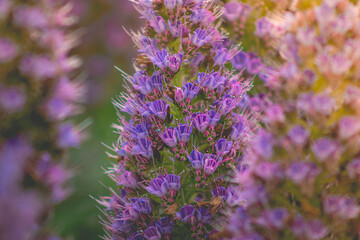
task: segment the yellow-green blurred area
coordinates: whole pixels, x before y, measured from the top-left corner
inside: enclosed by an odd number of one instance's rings
[[[88,119],[91,124],[87,130],[87,141],[77,149],[72,150],[67,161],[76,174],[69,184],[73,190],[73,194],[66,200],[56,207],[50,227],[59,237],[79,240],[84,239],[88,240],[99,239],[104,233],[99,217],[101,213],[95,200],[89,196],[96,198],[110,194],[105,186],[113,187],[114,183],[104,173],[104,169],[112,162],[106,155],[107,148],[102,143],[109,145],[119,137],[113,133],[111,125],[117,121],[116,111],[111,102],[112,99],[121,93],[123,80],[120,72],[113,67],[117,66],[132,75],[132,60],[137,53],[132,41],[123,28],[138,30],[140,21],[139,16],[129,0],[73,0],[75,4],[75,11],[79,18],[79,27],[83,32],[82,44],[73,52],[84,60],[82,70],[86,77],[85,82],[88,90],[84,112],[76,121],[80,122]]]

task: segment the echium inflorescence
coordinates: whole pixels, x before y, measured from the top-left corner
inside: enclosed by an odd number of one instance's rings
[[[284,22],[284,35],[280,38],[278,48],[284,58],[284,63],[278,68],[277,76],[264,83],[274,103],[264,111],[262,121],[267,127],[259,131],[253,139],[250,149],[245,156],[243,161],[248,163],[248,169],[238,173],[237,180],[244,189],[240,194],[246,201],[231,217],[227,234],[231,233],[234,239],[358,239],[360,231],[359,206],[360,160],[360,29],[359,5],[355,5],[350,1],[330,0],[311,7],[304,5],[295,14],[288,12]]]
[[[79,65],[79,59],[69,56],[69,52],[76,42],[76,36],[73,32],[74,18],[68,13],[72,8],[68,5],[64,5],[64,1],[49,0],[35,1],[18,1],[0,0],[0,9],[0,137],[0,210],[1,214],[0,225],[0,239],[41,239],[43,235],[42,223],[47,219],[54,204],[63,200],[70,193],[65,184],[71,174],[67,169],[63,161],[67,149],[77,146],[82,138],[80,132],[67,118],[79,112],[78,101],[82,94],[82,88],[78,82],[71,80],[76,76],[73,70]]]
[[[107,235],[106,239],[207,239],[216,230],[225,208],[230,208],[241,200],[235,193],[236,188],[228,184],[227,179],[239,165],[240,157],[249,140],[256,125],[256,116],[249,114],[243,106],[243,97],[251,87],[251,79],[244,79],[241,74],[232,69],[230,61],[238,51],[238,46],[228,46],[224,34],[219,29],[221,10],[212,1],[192,0],[166,0],[146,1],[134,1],[135,6],[146,20],[146,27],[138,33],[130,33],[140,52],[135,62],[136,73],[132,76],[123,73],[126,81],[126,91],[114,103],[119,113],[119,125],[114,125],[120,136],[112,148],[116,154],[109,154],[118,161],[107,172],[119,187],[112,191],[112,197],[103,197],[99,202],[105,206],[106,218],[104,222]],[[128,120],[121,116],[121,111],[131,116]]]

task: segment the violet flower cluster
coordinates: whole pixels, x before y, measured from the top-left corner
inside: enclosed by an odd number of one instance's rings
[[[209,239],[223,221],[225,209],[230,209],[241,201],[234,186],[227,181],[234,173],[239,164],[243,150],[249,142],[256,125],[256,116],[245,109],[244,102],[246,93],[252,86],[252,79],[245,78],[232,67],[231,60],[239,51],[238,46],[228,46],[225,33],[219,29],[222,9],[207,0],[141,0],[132,2],[146,21],[146,27],[137,32],[130,32],[140,54],[134,62],[136,72],[133,76],[123,73],[126,83],[126,91],[113,102],[118,111],[119,123],[114,126],[119,135],[119,140],[110,147],[114,152],[108,155],[117,160],[106,172],[118,185],[110,197],[102,197],[98,202],[105,207],[104,212],[106,217],[103,221],[107,235],[104,239],[154,239]],[[130,117],[125,118],[123,113]]]
[[[22,1],[0,0],[0,27],[1,31],[0,44],[0,175],[0,239],[38,239],[45,234],[41,224],[49,217],[49,211],[54,205],[68,196],[69,190],[66,186],[66,182],[71,175],[62,161],[67,149],[78,146],[82,138],[81,130],[67,119],[80,112],[79,103],[83,90],[79,82],[73,80],[76,76],[74,71],[79,65],[79,59],[69,55],[69,51],[73,48],[77,38],[73,31],[72,26],[76,19],[69,14],[71,7],[63,2],[54,0],[30,1],[26,4]]]
[[[360,174],[360,78],[359,70],[360,58],[360,8],[351,1],[326,0],[312,7],[308,5],[300,5],[296,13],[286,12],[283,17],[283,34],[278,37],[276,46],[284,62],[272,72],[264,83],[267,87],[268,95],[272,100],[272,104],[263,109],[262,122],[264,126],[254,137],[242,161],[244,166],[237,174],[236,181],[242,189],[238,193],[244,200],[235,213],[230,216],[230,223],[220,236],[227,236],[226,239],[358,239],[360,230],[359,180]]]

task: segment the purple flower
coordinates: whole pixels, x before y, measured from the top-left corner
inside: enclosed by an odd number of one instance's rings
[[[233,21],[240,19],[241,15],[242,11],[243,12],[244,5],[241,1],[240,3],[238,2],[233,1],[225,4],[224,9],[224,15],[228,20]]]
[[[190,224],[194,225],[196,221],[195,214],[195,208],[191,205],[185,205],[180,209],[180,213],[177,212],[176,215],[185,223],[192,223]]]
[[[283,108],[279,105],[272,105],[265,110],[265,114],[264,121],[269,123],[272,124],[277,123],[281,123],[285,121],[285,117]]]
[[[213,156],[215,155],[205,154],[204,159],[204,170],[205,174],[210,175],[216,170],[219,165],[218,161],[215,159],[217,158]]]
[[[16,10],[14,14],[14,20],[16,25],[26,28],[42,28],[48,26],[50,23],[47,18],[46,15],[42,9],[37,7],[32,7],[24,5],[20,5]]]
[[[258,20],[257,21],[255,24],[256,28],[255,33],[255,35],[261,38],[266,36],[269,35],[273,27],[273,24],[269,22],[270,21],[265,18],[262,18]]]
[[[299,184],[299,185],[304,183],[305,182],[313,182],[316,177],[320,172],[321,171],[314,163],[304,162],[294,162],[287,168],[286,173],[287,177],[291,179],[294,183]]]
[[[168,235],[170,235],[172,233],[174,222],[168,217],[164,217],[157,221],[156,220],[156,225],[158,228],[161,234]]]
[[[303,75],[305,82],[309,85],[313,85],[315,82],[317,78],[317,77],[316,73],[313,70],[307,69],[305,71],[304,69]]]
[[[149,105],[149,109],[151,110],[154,115],[163,120],[165,120],[167,116],[167,112],[168,110],[169,104],[167,104],[164,100],[160,99],[153,102]]]
[[[131,222],[128,220],[124,220],[121,215],[118,215],[115,220],[112,224],[112,229],[116,232],[129,232],[131,227]]]
[[[293,81],[298,79],[299,78],[301,73],[298,67],[295,63],[286,63],[288,64],[284,64],[279,71],[280,75],[286,79],[290,81],[293,80]]]
[[[285,222],[289,215],[287,210],[284,208],[279,208],[272,210],[269,212],[268,213],[268,219],[272,226],[273,226],[277,228],[282,228],[285,223]]]
[[[190,17],[190,21],[194,23],[200,23],[205,26],[211,24],[215,19],[212,13],[206,9],[201,9],[197,10],[194,10],[191,15]]]
[[[181,103],[184,99],[185,97],[183,89],[182,89],[178,87],[175,89],[175,93],[174,98],[176,102],[177,103]]]
[[[21,111],[26,103],[27,98],[23,91],[17,87],[4,87],[0,86],[0,108],[10,113],[15,112]]]
[[[265,161],[256,165],[254,172],[257,176],[265,180],[270,180],[274,178],[275,177],[281,178],[283,174],[282,173],[282,169],[280,169],[280,167],[278,163],[273,163]]]
[[[136,177],[133,172],[127,171],[126,172],[120,175],[117,180],[118,184],[118,185],[122,185],[126,187],[133,188],[137,188],[138,184],[138,181]]]
[[[299,125],[297,125],[293,127],[288,131],[288,135],[292,142],[293,142],[296,144],[301,146],[305,144],[307,141],[310,134],[310,132],[306,129],[303,127]]]
[[[283,228],[287,219],[289,215],[288,211],[284,208],[278,208],[274,209],[264,211],[260,218],[257,219],[258,224],[263,225],[267,227],[271,227],[279,229]]]
[[[233,57],[231,55],[226,48],[222,48],[217,50],[216,49],[216,54],[214,60],[214,65],[223,65]]]
[[[196,216],[197,220],[203,223],[205,223],[209,222],[209,221],[212,217],[212,215],[210,213],[210,208],[201,207],[197,210],[196,211]]]
[[[154,15],[150,17],[149,22],[151,27],[158,33],[162,33],[167,29],[167,25],[165,21],[161,16],[156,16],[154,13]]]
[[[130,127],[128,130],[133,138],[138,139],[146,138],[148,134],[148,132],[146,124],[142,123],[143,124],[138,124],[134,127]]]
[[[164,0],[165,5],[167,9],[171,10],[175,8],[177,3],[177,0]]]
[[[75,147],[79,146],[80,143],[82,138],[80,133],[74,126],[69,123],[64,123],[58,126],[58,136],[57,141],[59,146],[65,148]]]
[[[194,168],[195,169],[199,169],[203,168],[204,163],[203,158],[203,154],[200,152],[196,150],[193,150],[190,155],[191,156],[187,156],[189,160]]]
[[[349,70],[353,64],[353,60],[348,57],[344,54],[334,54],[330,60],[331,68],[330,68],[333,73],[340,76],[346,74]]]
[[[209,122],[209,126],[216,126],[222,115],[222,114],[216,112],[212,110],[210,110],[209,112],[208,110]]]
[[[147,198],[131,198],[130,200],[134,207],[139,213],[144,214],[149,214],[153,211],[152,210],[149,199]]]
[[[243,207],[239,206],[235,211],[233,215],[230,218],[229,226],[228,227],[230,231],[234,233],[239,234],[242,232],[250,232],[252,228],[251,223],[250,225],[249,217],[246,211]],[[244,238],[244,240],[247,239],[251,239],[249,238]]]
[[[356,117],[348,116],[346,116],[341,118],[338,124],[338,131],[340,138],[345,139],[347,139],[357,134],[360,130],[360,119]]]
[[[166,181],[162,178],[156,178],[151,180],[149,186],[145,187],[144,187],[148,192],[157,196],[160,197],[164,196],[168,191],[168,185]]]
[[[3,0],[1,1],[0,2],[0,20],[2,21],[7,17],[10,12],[12,5],[11,1],[9,0]]]
[[[56,70],[55,64],[50,59],[50,58],[46,56],[30,55],[25,55],[21,60],[19,68],[23,74],[34,77],[35,78],[41,80],[55,76]]]
[[[143,117],[148,118],[154,113],[151,108],[153,104],[152,102],[148,103],[147,103],[144,105],[140,105],[136,103],[135,103],[131,100],[129,100],[126,104],[130,104],[125,107],[129,109],[130,110],[126,112],[131,112],[131,113],[135,112],[135,113],[131,115],[133,115],[137,113],[137,111],[141,114],[139,115],[145,116]]]
[[[312,99],[312,103],[313,107],[318,113],[326,115],[330,114],[332,112],[334,105],[334,99],[333,99],[329,96],[326,94],[316,94],[318,95],[314,95]]]
[[[151,8],[153,7],[153,0],[139,0],[139,4],[144,7]]]
[[[168,66],[171,71],[175,73],[178,72],[179,69],[182,63],[183,54],[182,53],[178,53],[180,54],[171,55],[168,60]]]
[[[304,27],[303,28],[299,28],[297,31],[296,38],[300,43],[306,46],[311,46],[315,44],[316,42],[316,36],[317,34],[315,29],[314,28]]]
[[[75,106],[64,100],[58,97],[54,97],[52,98],[46,102],[45,107],[46,112],[47,116],[53,120],[62,120],[66,118],[75,112],[76,112]]]
[[[122,107],[121,110],[130,114],[131,115],[135,115],[137,113],[137,109],[136,104],[133,100],[129,99],[128,99]],[[139,111],[140,113],[140,109],[138,109]]]
[[[206,44],[209,38],[207,31],[200,28],[197,28],[194,33],[191,37],[191,40],[194,45],[198,47],[202,47],[205,43]]]
[[[162,92],[163,90],[163,77],[161,73],[162,72],[155,72],[151,78],[150,84],[151,82],[151,87],[153,90],[157,90]]]
[[[212,90],[215,89],[216,89],[220,86],[224,84],[227,79],[223,76],[221,76],[219,72],[211,72],[210,74],[206,74],[206,76],[202,82],[200,84],[205,87],[207,87]]]
[[[308,222],[306,226],[306,235],[308,239],[313,240],[319,240],[326,236],[328,232],[328,230],[320,220],[312,220]]]
[[[146,158],[151,158],[153,155],[153,151],[151,142],[147,139],[140,139],[137,143],[137,145],[133,146],[132,150],[131,148],[131,153],[134,155],[140,155]]]
[[[360,180],[360,159],[354,159],[347,164],[346,168],[348,177],[351,179],[356,179]]]
[[[183,86],[183,90],[185,98],[185,99],[189,99],[191,100],[195,98],[199,92],[200,88],[193,84],[188,82],[189,83],[187,83]]]
[[[195,67],[199,66],[201,62],[204,62],[202,61],[206,58],[205,57],[202,53],[197,53],[196,55],[189,60],[190,64],[190,66]]]
[[[171,174],[169,174],[165,176],[164,179],[167,183],[167,186],[170,191],[173,190],[177,192],[180,188],[180,179],[181,177],[177,175]]]
[[[126,219],[132,221],[134,221],[138,219],[139,215],[139,213],[132,204],[127,204],[125,209],[124,208],[122,212],[124,219]],[[117,207],[113,208],[116,209],[116,208]]]
[[[125,240],[147,240],[144,235],[144,234],[140,232],[135,232],[137,233],[134,233]],[[150,0],[141,0],[144,1],[152,1]],[[120,238],[118,238],[121,240],[124,240]],[[115,239],[117,240],[116,237]]]
[[[226,155],[230,150],[232,146],[233,142],[231,141],[227,141],[226,139],[222,138],[220,139],[219,139],[215,145],[215,147],[218,155],[219,154],[221,156]]]
[[[347,219],[351,219],[355,218],[359,215],[360,209],[360,208],[356,201],[352,198],[345,196],[331,195],[324,198],[323,203],[324,211],[328,214],[332,215],[336,218]]]
[[[300,237],[304,235],[306,228],[306,223],[304,219],[301,215],[297,215],[292,221],[290,227],[292,232],[295,236]]]
[[[238,101],[231,96],[230,95],[226,95],[218,101],[215,101],[212,106],[217,106],[218,108],[218,112],[221,114],[226,114],[230,112],[238,105]]]
[[[235,55],[234,56],[231,61],[235,69],[240,70],[246,67],[249,61],[248,56],[245,52],[241,51]]]
[[[209,121],[209,116],[206,114],[199,113],[194,117],[192,122],[194,127],[199,131],[203,133],[206,129],[208,127]]]
[[[163,141],[167,146],[171,147],[175,147],[177,144],[177,131],[175,129],[169,128],[168,128],[160,136]]]
[[[240,108],[243,100],[244,100],[245,96],[242,96],[245,92],[243,84],[239,82],[235,79],[232,79],[228,84],[229,88],[227,92],[230,96],[235,97],[236,97],[238,100],[240,95],[241,97],[241,101],[242,102],[238,103],[238,105]],[[236,101],[238,101],[237,99]],[[246,102],[246,99],[245,100]]]
[[[267,159],[272,157],[273,153],[273,149],[274,141],[272,134],[267,132],[263,130],[260,130],[258,134],[253,138],[252,146],[254,151],[260,156]]]
[[[151,61],[158,67],[162,69],[168,66],[168,52],[164,49],[157,51],[151,56],[148,56]]]
[[[239,188],[237,188],[232,185],[230,185],[227,190],[226,193],[225,200],[228,205],[232,207],[238,205],[240,205],[243,200],[244,202],[244,199],[241,194],[242,190]]]
[[[237,123],[233,126],[232,125],[232,130],[230,134],[230,138],[235,141],[235,140],[239,140],[245,137],[245,136],[248,131],[247,123],[245,121],[247,120],[243,119],[244,120]]]
[[[255,58],[250,60],[247,62],[247,69],[246,69],[249,74],[257,74],[261,72],[261,69],[263,65],[262,64],[261,60],[259,58]]]
[[[323,138],[316,140],[314,144],[312,146],[312,151],[320,162],[322,162],[328,159],[333,158],[331,159],[336,158],[337,155],[339,151],[339,147],[337,143],[333,140],[328,138]]]
[[[0,189],[0,194],[10,192],[16,185],[16,184],[22,180],[24,172],[23,171],[29,158],[33,155],[33,150],[31,146],[28,141],[21,136],[20,136],[5,140],[0,147],[0,182],[1,180]]]
[[[182,25],[181,21],[177,21],[171,22],[169,19],[168,21],[168,29],[170,32],[172,36],[172,37],[177,38],[179,36],[180,30],[182,26]]]
[[[0,38],[0,63],[5,63],[10,61],[14,59],[18,54],[18,48],[10,39],[4,38]]]
[[[180,142],[186,143],[189,139],[192,131],[192,127],[190,125],[186,124],[179,124],[177,128],[176,129],[177,137]]]
[[[224,187],[220,186],[221,187],[216,187],[215,189],[211,190],[211,192],[214,198],[218,197],[225,198],[225,197],[227,193],[226,189]]]
[[[161,234],[155,226],[151,226],[145,230],[145,236],[147,240],[161,240]]]

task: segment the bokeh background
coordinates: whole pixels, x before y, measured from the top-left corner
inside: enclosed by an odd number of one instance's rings
[[[109,194],[104,184],[110,187],[112,183],[104,173],[103,169],[109,162],[105,153],[107,149],[101,143],[109,145],[118,137],[112,132],[111,124],[117,120],[115,110],[110,100],[122,91],[122,78],[120,72],[113,67],[117,66],[129,73],[133,73],[132,60],[136,53],[133,42],[123,28],[138,30],[140,24],[139,15],[128,0],[71,0],[74,6],[73,10],[75,14],[79,18],[78,27],[82,32],[82,44],[74,50],[74,54],[80,55],[83,60],[82,68],[86,77],[86,82],[88,90],[87,101],[84,114],[79,118],[79,122],[87,117],[92,123],[88,129],[89,139],[78,149],[72,150],[68,157],[68,164],[76,171],[76,175],[72,180],[71,185],[74,190],[73,194],[65,201],[56,207],[51,226],[60,237],[81,240],[99,239],[103,232],[102,226],[98,223],[101,213],[97,208],[96,201],[89,196],[96,197]]]

